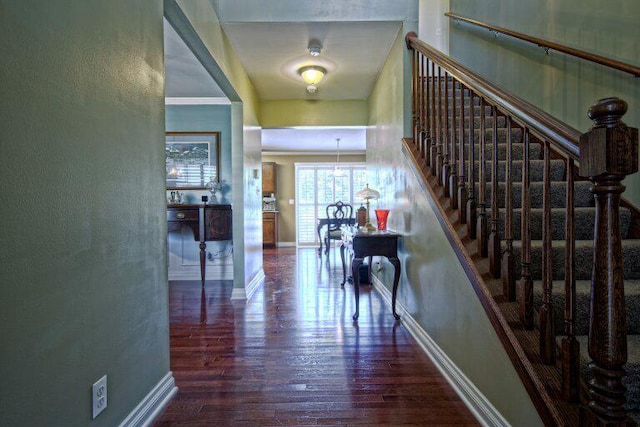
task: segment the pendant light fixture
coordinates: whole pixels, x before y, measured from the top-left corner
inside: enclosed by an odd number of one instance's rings
[[[337,151],[336,160],[336,164],[334,168],[333,175],[335,177],[340,177],[344,176],[344,172],[340,167],[340,147],[339,142],[340,144],[340,138],[337,138],[336,141]]]

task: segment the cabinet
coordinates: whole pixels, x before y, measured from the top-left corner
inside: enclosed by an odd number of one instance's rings
[[[232,212],[231,205],[207,205],[205,208],[205,241],[223,241],[232,240]]]
[[[278,239],[278,212],[263,212],[263,247],[275,247],[277,243]]]
[[[277,193],[277,181],[276,166],[277,166],[275,162],[262,162],[262,193]]]

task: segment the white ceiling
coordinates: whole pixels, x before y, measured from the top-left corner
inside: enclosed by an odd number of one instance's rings
[[[331,12],[317,5],[314,18],[306,16],[307,12],[298,8],[299,3],[289,2],[289,9],[304,16],[297,23],[264,16],[275,13],[269,10],[270,2],[252,2],[251,12],[237,3],[218,0],[222,9],[221,25],[254,86],[260,100],[358,100],[367,99],[400,29],[402,20],[397,16],[384,20],[392,12],[385,0],[380,0],[377,13],[375,8],[353,5],[348,7],[342,0],[335,2]],[[263,129],[263,152],[299,151],[304,152],[336,152],[336,138],[340,138],[340,152],[364,152],[366,144],[364,127],[293,127],[295,128]],[[224,97],[223,92],[169,24],[165,22],[166,97]],[[323,65],[328,71],[315,94],[307,94],[305,84],[297,73],[298,68],[313,63]],[[319,40],[323,47],[320,56],[315,58],[308,54],[307,47],[311,39]],[[408,15],[412,9],[408,6],[401,9]],[[357,15],[341,13],[347,8]],[[411,0],[402,0],[401,4],[411,5]],[[229,16],[231,22],[225,22],[225,16]],[[329,18],[325,13],[334,13]]]

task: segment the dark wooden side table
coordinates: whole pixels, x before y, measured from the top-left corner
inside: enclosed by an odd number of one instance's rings
[[[394,267],[394,276],[392,294],[392,310],[393,314],[396,319],[400,318],[396,311],[396,301],[397,291],[401,270],[400,263],[398,257],[398,240],[401,235],[387,230],[383,231],[364,232],[359,230],[355,227],[342,227],[342,244],[340,249],[343,268],[343,281],[341,285],[343,288],[347,278],[346,273],[345,250],[349,252],[352,257],[351,266],[355,295],[356,309],[352,319],[357,320],[359,316],[359,268],[365,257],[378,256],[383,256],[387,258]]]
[[[202,286],[205,282],[206,241],[223,241],[232,239],[232,214],[231,205],[177,204],[167,204],[167,219],[168,231],[177,231],[184,227],[189,228],[192,232],[194,236],[194,240],[200,242],[200,267]]]

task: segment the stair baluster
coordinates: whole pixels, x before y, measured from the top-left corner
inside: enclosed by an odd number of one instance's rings
[[[577,402],[579,397],[580,353],[580,346],[575,336],[576,302],[575,257],[575,220],[574,197],[574,177],[575,161],[569,157],[566,168],[567,181],[566,204],[566,239],[565,262],[565,293],[564,316],[564,328],[565,336],[562,340],[561,353],[562,379],[562,394],[564,399],[571,402]]]
[[[466,215],[466,209],[467,193],[465,177],[465,141],[464,132],[465,110],[465,86],[460,82],[460,98],[459,121],[459,146],[458,144],[459,152],[459,164],[457,192],[458,206],[459,215],[458,216],[461,224],[466,224],[467,220]]]
[[[415,61],[414,70],[416,77],[414,80],[416,86],[415,90],[417,99],[415,107],[416,109],[418,132],[417,139],[413,139],[417,145],[418,151],[423,158],[425,156],[424,149],[424,145],[426,142],[426,135],[427,131],[424,122],[424,109],[423,105],[424,91],[424,79],[420,71],[420,65],[424,57],[419,55]]]
[[[543,242],[542,265],[542,281],[543,295],[539,315],[540,343],[540,355],[543,363],[550,364],[555,364],[555,355],[556,349],[552,299],[552,285],[553,257],[551,219],[551,206],[550,199],[551,189],[550,166],[550,148],[549,141],[544,140],[544,147],[543,180],[543,212],[542,235]]]
[[[490,271],[494,278],[499,278],[500,274],[501,258],[500,260],[501,244],[498,229],[499,218],[498,191],[498,127],[497,123],[498,117],[498,112],[496,107],[492,105],[493,124],[492,128],[493,132],[492,161],[491,200],[491,222],[490,233],[488,239],[488,250]],[[507,162],[506,168],[510,168],[510,164]]]
[[[580,137],[580,175],[589,178],[593,185],[596,211],[589,325],[588,352],[592,360],[589,364],[592,376],[588,384],[588,408],[581,409],[581,420],[587,425],[626,425],[627,413],[623,406],[626,402],[625,387],[622,382],[625,372],[623,367],[627,360],[627,346],[622,249],[619,214],[620,195],[625,189],[621,182],[625,176],[638,171],[638,130],[626,126],[621,120],[627,109],[627,103],[617,98],[609,98],[601,100],[590,108],[588,114],[596,126]]]
[[[467,216],[467,227],[468,237],[471,239],[475,239],[477,235],[476,225],[477,226],[475,194],[475,127],[474,120],[475,122],[474,93],[470,92],[470,106],[469,110],[470,114],[469,121],[469,162],[468,187]]]
[[[436,85],[435,62],[431,61],[431,68],[430,80],[431,88],[431,114],[430,119],[432,123],[431,126],[431,142],[429,160],[429,165],[432,176],[436,176],[437,156],[437,145],[439,129],[437,123],[436,98]]]
[[[478,252],[481,257],[488,257],[488,232],[486,212],[486,178],[485,174],[486,162],[486,149],[485,106],[486,106],[484,98],[480,97],[480,151],[479,156],[480,160],[479,165],[479,184],[477,230],[477,242]]]
[[[441,72],[442,68],[438,67],[438,77],[437,75],[438,91],[437,97],[438,105],[438,121],[437,144],[437,152],[435,169],[436,176],[439,183],[443,182],[442,181],[443,154],[443,125],[442,96],[442,76]]]
[[[452,79],[451,99],[452,103],[451,112],[450,143],[450,161],[448,185],[451,207],[453,210],[458,209],[457,190],[457,164],[456,129],[457,112],[456,105],[456,90],[457,82]]]
[[[420,77],[421,98],[420,103],[420,121],[422,125],[423,133],[421,140],[421,152],[424,160],[428,165],[428,156],[429,152],[428,148],[428,144],[430,133],[428,117],[429,116],[428,105],[429,107],[428,99],[429,95],[428,90],[429,87],[428,82],[428,78],[425,72],[425,61],[426,59],[424,55],[420,55],[420,69],[419,73]]]
[[[513,253],[513,243],[512,220],[513,211],[512,206],[512,189],[513,185],[512,178],[512,123],[511,116],[506,116],[507,136],[507,143],[505,179],[505,239],[506,247],[502,259],[502,264],[501,271],[503,287],[503,294],[507,301],[515,301],[515,277]]]
[[[444,77],[444,115],[443,140],[443,160],[442,169],[441,184],[443,187],[443,193],[445,197],[449,197],[449,182],[450,168],[451,166],[449,160],[450,145],[449,124],[449,116],[450,112],[449,107],[450,90],[449,85],[449,76],[447,72],[445,72]]]
[[[418,97],[417,95],[418,87],[417,83],[418,75],[416,71],[417,69],[417,63],[418,51],[414,51],[414,53],[412,56],[412,77],[411,82],[412,104],[412,117],[411,115],[412,123],[412,138],[416,144],[419,140],[419,136],[418,113]]]
[[[532,329],[534,325],[533,286],[530,269],[531,261],[531,242],[530,219],[530,178],[529,173],[530,151],[530,138],[529,129],[524,127],[524,150],[522,174],[521,216],[521,238],[522,244],[521,267],[521,277],[518,288],[518,297],[520,318],[523,324],[526,329]]]

